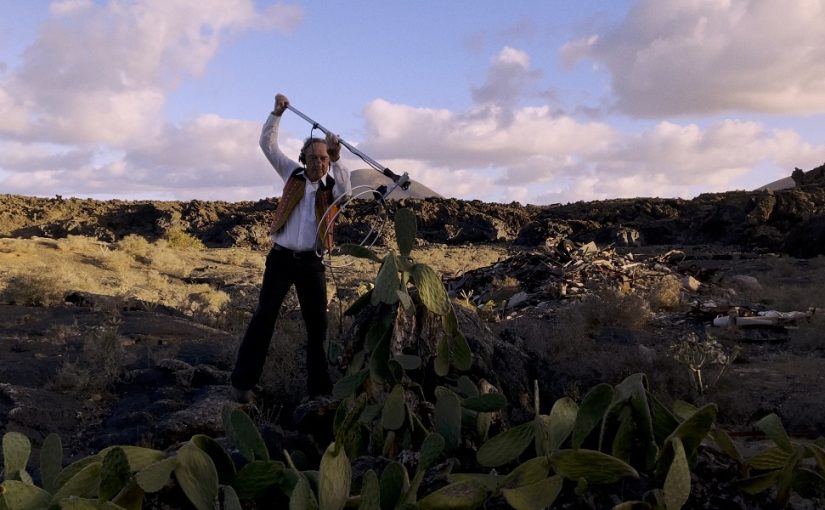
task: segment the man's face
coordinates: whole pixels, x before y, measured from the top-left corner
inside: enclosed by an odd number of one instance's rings
[[[313,142],[307,149],[305,154],[306,164],[306,174],[310,181],[316,181],[320,179],[327,173],[330,161],[326,144],[322,142]]]

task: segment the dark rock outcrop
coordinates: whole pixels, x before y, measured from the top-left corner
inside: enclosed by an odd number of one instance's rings
[[[382,206],[373,200],[356,200],[346,206],[338,217],[337,242],[361,242],[372,233],[380,231],[378,243],[392,242],[391,212],[398,207],[410,207],[417,214],[420,237],[423,241],[450,244],[506,242],[526,246],[553,245],[566,236],[575,241],[625,246],[726,244],[745,251],[779,252],[808,257],[825,253],[825,242],[797,241],[799,235],[813,235],[821,241],[821,224],[825,215],[825,165],[797,175],[799,186],[781,190],[739,191],[701,195],[691,200],[652,198],[619,199],[546,206],[488,203],[439,198],[393,200]],[[152,240],[161,237],[172,228],[182,230],[197,237],[210,247],[240,246],[265,249],[270,245],[268,223],[278,199],[265,199],[254,202],[154,202],[102,201],[57,198],[47,199],[0,194],[0,236],[57,238],[73,235],[91,236],[110,243],[133,233]]]

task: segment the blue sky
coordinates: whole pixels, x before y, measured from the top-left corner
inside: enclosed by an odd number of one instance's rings
[[[825,44],[818,22],[825,17],[825,0],[738,0],[683,0],[546,1],[278,2],[243,0],[84,0],[32,1],[0,0],[0,193],[101,198],[247,200],[279,195],[282,184],[257,147],[259,133],[277,91],[288,95],[293,105],[382,163],[448,196],[497,202],[550,203],[637,196],[692,197],[699,193],[753,188],[789,175],[795,166],[807,169],[825,163]],[[311,126],[288,112],[282,121],[282,147],[293,155]],[[350,169],[367,167],[359,159],[345,155]]]

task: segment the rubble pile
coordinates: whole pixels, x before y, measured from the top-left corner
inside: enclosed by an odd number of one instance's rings
[[[467,272],[446,282],[448,291],[452,296],[465,299],[480,308],[493,307],[509,310],[520,310],[530,306],[545,308],[556,302],[572,299],[580,299],[587,295],[608,289],[626,292],[634,291],[646,292],[667,276],[679,278],[677,272],[657,259],[636,260],[632,253],[619,254],[613,245],[601,249],[593,242],[579,245],[565,238],[553,247],[519,253],[494,265]]]
[[[528,315],[540,317],[575,301],[607,291],[617,291],[624,294],[633,293],[653,299],[660,293],[676,293],[674,300],[678,306],[660,318],[674,324],[695,323],[696,327],[710,326],[739,330],[740,340],[783,340],[785,328],[795,328],[799,320],[810,321],[817,309],[803,307],[804,311],[778,311],[767,308],[764,304],[750,302],[733,287],[760,286],[756,278],[744,275],[724,276],[711,270],[699,271],[694,263],[684,263],[689,256],[680,250],[670,250],[661,254],[646,254],[620,253],[615,246],[600,248],[593,242],[578,244],[564,238],[557,245],[535,250],[520,252],[507,259],[490,266],[473,270],[447,280],[446,285],[450,295],[483,311],[508,319]]]

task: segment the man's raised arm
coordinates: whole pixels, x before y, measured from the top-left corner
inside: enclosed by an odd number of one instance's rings
[[[260,140],[260,146],[265,155],[285,182],[294,170],[301,165],[287,156],[281,151],[278,143],[279,125],[281,116],[286,109],[289,103],[287,97],[281,94],[277,94],[275,98],[275,104],[273,110],[268,117],[262,129]]]

